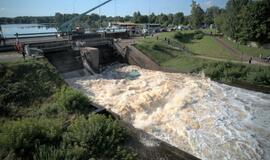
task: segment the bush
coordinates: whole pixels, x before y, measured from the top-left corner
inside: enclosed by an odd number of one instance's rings
[[[22,62],[7,64],[2,64],[0,68],[0,75],[1,73],[0,80],[1,85],[0,88],[0,104],[6,106],[13,106],[18,108],[22,106],[23,107],[27,107],[31,106],[35,102],[39,102],[47,98],[56,92],[58,87],[64,85],[64,82],[59,77],[55,70],[47,62],[29,61]]]
[[[33,159],[36,160],[58,160],[62,159],[65,160],[68,158],[64,157],[65,155],[61,150],[55,147],[54,147],[43,145],[44,146],[40,146],[36,152],[35,154],[34,152]]]
[[[1,151],[6,153],[6,157],[13,153],[18,158],[31,158],[33,153],[38,146],[44,144],[56,145],[60,141],[62,132],[61,129],[62,121],[58,119],[25,119],[23,120],[6,122],[0,129],[0,145],[3,150]]]
[[[80,157],[80,159],[98,158],[123,159],[133,159],[134,156],[126,151],[121,147],[125,139],[126,135],[123,128],[119,124],[118,122],[104,116],[92,114],[87,117],[82,116],[76,119],[68,128],[66,133],[64,134],[63,139],[64,146],[68,149],[72,151],[75,146],[77,155],[72,155],[76,157]]]
[[[207,64],[202,66],[202,68],[197,70],[204,70],[205,74],[211,78],[211,79],[226,82],[244,82],[248,84],[269,86],[270,84],[270,67],[258,66],[251,66],[240,64],[230,63],[216,62],[218,63],[213,63]]]
[[[200,30],[196,30],[195,29],[194,34],[204,34],[204,32]]]
[[[64,117],[68,115],[67,110],[67,109],[62,106],[61,106],[56,103],[52,102],[53,103],[44,103],[39,110],[34,110],[32,114],[30,115],[35,117],[44,116],[49,118]]]
[[[63,87],[55,96],[56,104],[57,104],[62,107],[66,108],[69,112],[77,112],[84,113],[88,113],[93,110],[92,109],[90,105],[90,100],[80,92],[72,89],[68,87]]]
[[[200,33],[195,35],[194,34],[194,38],[198,40],[202,39],[204,36],[204,34]]]
[[[174,38],[179,40],[179,39],[183,38],[183,34],[181,32],[177,32],[174,34]]]
[[[38,150],[34,154],[33,159],[36,160],[74,160],[81,159],[79,158],[81,157],[76,155],[81,155],[80,150],[76,150],[78,149],[75,147],[70,150],[68,150],[64,149],[66,148],[43,145],[44,146],[40,146]]]

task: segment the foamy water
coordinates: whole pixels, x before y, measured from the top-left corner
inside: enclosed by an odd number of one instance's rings
[[[137,128],[142,129],[160,139],[169,143],[202,159],[270,159],[270,95],[222,85],[205,78],[183,74],[176,74],[145,70],[135,66],[128,66],[114,65],[109,67],[100,75],[82,77],[78,78],[68,79],[67,82],[74,87],[82,91],[92,99],[96,103],[105,106],[107,109],[120,115],[122,119],[132,124]],[[129,80],[127,77],[132,70],[138,70],[141,75],[136,80]]]

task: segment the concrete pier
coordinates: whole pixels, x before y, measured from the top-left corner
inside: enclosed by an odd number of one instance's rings
[[[99,60],[100,58],[99,54],[99,50],[96,48],[89,47],[85,47],[80,49],[80,52],[82,59],[84,67],[91,72],[92,72],[92,69],[95,73],[99,73],[99,63],[100,65]]]

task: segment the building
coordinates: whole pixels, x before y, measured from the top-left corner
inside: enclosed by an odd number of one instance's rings
[[[159,24],[144,24],[143,30],[143,34],[148,34],[160,32],[161,28],[161,25]]]
[[[141,33],[142,29],[141,31],[142,26],[143,25],[129,22],[111,22],[110,21],[109,26],[108,28],[115,29],[123,29],[127,31],[128,33],[129,31],[130,36],[134,36],[141,35],[142,31]]]

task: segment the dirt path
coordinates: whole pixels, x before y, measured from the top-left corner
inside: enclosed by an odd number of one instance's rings
[[[205,56],[192,56],[195,57],[203,59],[218,61],[223,62],[230,62],[244,64],[249,64],[248,61],[244,61],[230,60],[218,58],[209,57]],[[266,63],[262,63],[255,60],[254,61],[253,59],[252,64],[255,65],[270,66],[270,64]]]

